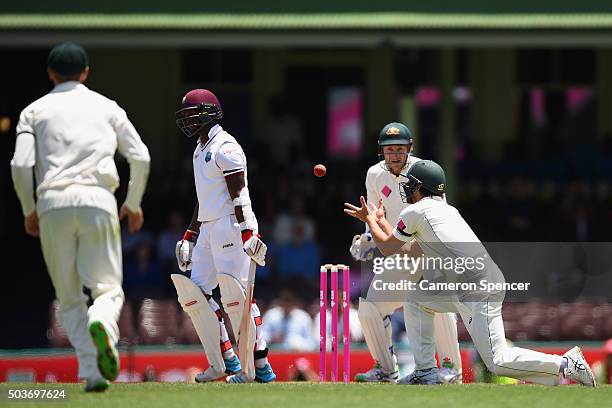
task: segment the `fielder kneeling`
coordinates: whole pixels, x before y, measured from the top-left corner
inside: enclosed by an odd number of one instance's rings
[[[546,385],[558,385],[560,375],[587,386],[596,386],[592,372],[578,347],[574,347],[562,356],[547,354],[517,347],[509,347],[506,340],[501,312],[503,294],[474,290],[464,290],[446,299],[428,300],[425,296],[410,296],[404,307],[405,319],[408,337],[415,356],[415,371],[397,382],[401,384],[439,384],[433,337],[434,327],[433,320],[434,312],[456,312],[460,314],[479,354],[487,367],[492,373]],[[474,268],[452,277],[452,270],[448,276],[456,281],[467,282],[477,280],[482,276],[493,277],[495,282],[503,281],[503,276],[495,263],[491,260],[482,244],[456,209],[445,202],[442,197],[446,184],[444,170],[434,162],[426,160],[414,164],[407,173],[408,181],[401,184],[411,205],[401,212],[399,221],[394,228],[360,197],[361,208],[347,203],[346,213],[368,224],[375,242],[384,255],[396,254],[409,241],[414,238],[428,258],[458,259],[466,255],[479,254],[486,260],[482,269]],[[441,271],[434,271],[430,277],[439,276]]]
[[[404,201],[399,186],[403,178],[402,174],[421,159],[411,154],[413,143],[413,137],[409,129],[402,123],[393,122],[384,126],[379,133],[378,141],[380,162],[370,167],[367,173],[365,182],[368,202],[372,202],[382,204],[386,218],[392,222],[398,222],[401,211],[409,204]],[[387,295],[387,291],[373,287],[378,280],[374,279],[365,298],[360,298],[358,313],[368,348],[376,364],[372,368],[355,376],[357,382],[395,382],[399,377],[399,370],[392,340],[393,335],[390,315],[403,306],[402,299],[396,299]],[[460,383],[462,379],[462,365],[458,343],[455,313],[435,313],[434,320],[436,349],[441,366],[440,375],[444,382]],[[356,260],[365,261],[372,260],[376,246],[368,227],[365,233],[354,237],[349,251]],[[393,281],[394,277],[418,282],[421,273],[408,274],[392,270],[384,273],[383,277]],[[417,245],[411,245],[415,257],[422,253]]]
[[[227,374],[226,382],[241,383],[254,381],[271,383],[276,377],[267,359],[268,350],[265,341],[261,336],[261,314],[256,304],[252,302],[250,326],[244,333],[239,333],[250,266],[252,262],[265,265],[266,246],[257,236],[258,224],[252,209],[247,186],[247,168],[245,154],[235,138],[225,131],[218,123],[223,114],[218,98],[209,90],[197,89],[187,93],[183,99],[181,109],[176,112],[176,124],[187,137],[197,135],[199,139],[193,157],[194,174],[198,202],[191,223],[182,240],[177,243],[176,252],[179,267],[183,272],[191,271],[191,278],[176,273],[171,276],[177,290],[179,302],[190,317],[204,348],[210,367],[195,377],[197,382],[213,381]],[[222,302],[239,342],[255,352],[241,355],[242,364],[234,353],[219,306],[212,298],[212,291],[219,284]]]

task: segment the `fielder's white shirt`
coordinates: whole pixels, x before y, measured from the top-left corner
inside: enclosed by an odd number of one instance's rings
[[[235,138],[228,133],[219,125],[215,125],[209,132],[209,140],[203,145],[200,141],[195,149],[193,156],[193,163],[195,183],[198,201],[198,221],[203,222],[212,221],[234,213],[234,206],[226,184],[225,177],[234,173],[244,172],[245,182],[245,189],[248,185],[246,157],[243,150]]]
[[[116,149],[126,157],[130,165],[131,177],[125,204],[132,210],[138,210],[143,195],[149,170],[150,156],[147,148],[127,117],[126,112],[113,101],[75,81],[69,81],[57,85],[50,93],[35,101],[22,111],[16,130],[17,136],[15,151],[11,164],[14,184],[25,216],[34,211],[32,168],[36,169],[36,209],[39,215],[54,208],[83,206],[100,208],[114,214],[118,210],[113,193],[120,183],[114,159]]]
[[[441,197],[425,197],[419,201],[406,207],[400,214],[399,219],[393,231],[393,235],[401,241],[408,242],[414,237],[426,256],[447,256],[472,255],[463,253],[467,250],[474,251],[477,247],[479,252],[482,245],[453,245],[453,243],[480,243],[479,239],[455,207],[451,206]],[[446,253],[440,254],[441,248]]]
[[[388,170],[384,160],[368,168],[366,179],[367,202],[378,206],[378,200],[382,198],[387,220],[393,225],[398,220],[401,212],[408,204],[403,202],[400,195],[400,187],[399,183],[409,181],[405,176],[396,176]],[[421,160],[420,158],[410,155],[406,164],[401,173],[405,175],[409,168],[415,163]],[[366,229],[368,230],[366,223]]]

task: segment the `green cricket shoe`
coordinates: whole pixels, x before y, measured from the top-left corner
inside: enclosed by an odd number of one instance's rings
[[[109,381],[103,378],[98,378],[96,379],[87,379],[84,391],[87,392],[103,392],[108,388],[110,384]]]
[[[356,382],[395,382],[399,377],[399,370],[396,364],[394,372],[387,372],[383,369],[379,363],[376,363],[371,369],[366,372],[356,374],[355,379]]]
[[[97,350],[97,358],[98,368],[103,377],[110,381],[114,381],[117,377],[119,373],[119,358],[117,350],[115,346],[110,339],[104,325],[99,321],[94,321],[89,324],[89,332],[93,342]]]

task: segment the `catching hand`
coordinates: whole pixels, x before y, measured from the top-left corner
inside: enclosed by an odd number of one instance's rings
[[[368,222],[368,219],[375,222],[378,219],[376,214],[378,211],[373,204],[368,205],[365,200],[364,196],[360,196],[361,207],[358,207],[349,203],[344,203],[345,207],[344,212],[349,215],[353,217],[358,219],[363,222]],[[380,203],[381,208],[383,203]]]
[[[370,232],[359,235],[355,235],[353,239],[352,244],[349,250],[354,259],[358,261],[367,261],[373,258],[376,247],[376,245],[372,238]]]

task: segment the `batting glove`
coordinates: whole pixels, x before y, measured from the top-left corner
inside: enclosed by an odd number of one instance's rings
[[[261,266],[265,266],[265,256],[267,251],[267,247],[260,238],[259,234],[253,234],[252,230],[243,230],[242,233],[243,249],[252,260]]]
[[[184,235],[182,240],[177,242],[175,252],[179,269],[183,272],[191,271],[192,267],[191,261],[193,249],[197,240],[198,233],[190,230],[187,230]]]
[[[352,242],[351,246],[349,250],[354,259],[358,261],[368,261],[373,259],[376,248],[376,245],[372,238],[371,233],[362,233],[364,234],[354,236]]]

